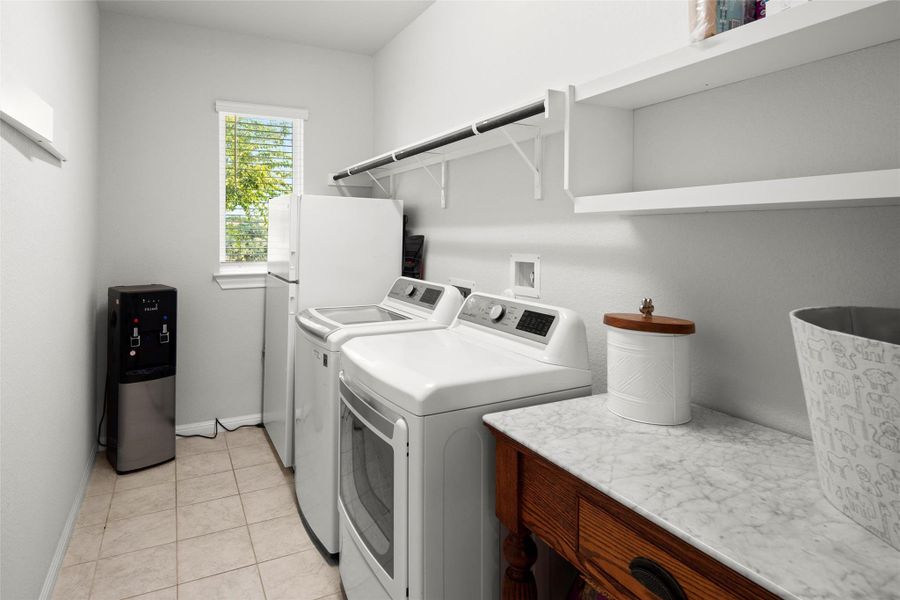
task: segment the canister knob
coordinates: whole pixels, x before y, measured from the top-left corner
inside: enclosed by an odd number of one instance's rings
[[[640,313],[644,315],[645,318],[651,318],[655,307],[651,298],[643,298],[639,309]]]

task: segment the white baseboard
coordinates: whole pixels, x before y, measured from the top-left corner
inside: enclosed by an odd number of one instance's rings
[[[176,435],[194,435],[198,434],[205,435],[213,435],[215,423],[214,420],[179,425],[176,426]],[[230,429],[243,425],[254,425],[262,422],[262,418],[260,413],[218,419],[221,423]]]
[[[39,596],[40,600],[48,600],[52,595],[75,525],[89,482],[96,456],[96,449],[93,449],[89,454],[76,495],[59,539]]]

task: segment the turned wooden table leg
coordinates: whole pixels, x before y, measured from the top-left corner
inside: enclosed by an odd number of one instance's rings
[[[537,600],[537,589],[533,573],[531,569],[537,558],[537,550],[536,545],[529,531],[523,529],[521,533],[509,532],[503,544],[503,552],[508,564],[502,584],[502,600]]]

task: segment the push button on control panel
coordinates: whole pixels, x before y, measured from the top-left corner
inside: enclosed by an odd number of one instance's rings
[[[130,347],[135,348],[140,346],[141,342],[140,335],[138,327],[133,327],[132,334],[130,338]]]
[[[167,323],[162,325],[162,330],[159,335],[160,344],[164,344],[169,343],[169,336],[168,327]]]
[[[543,337],[547,335],[553,323],[555,316],[528,310],[525,309],[515,329]]]

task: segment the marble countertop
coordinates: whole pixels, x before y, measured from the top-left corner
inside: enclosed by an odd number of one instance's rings
[[[828,503],[819,488],[812,442],[695,405],[690,423],[673,427],[640,424],[616,416],[606,409],[606,395],[598,395],[485,415],[484,422],[772,592],[791,599],[877,600],[900,599],[900,553],[849,519]]]

